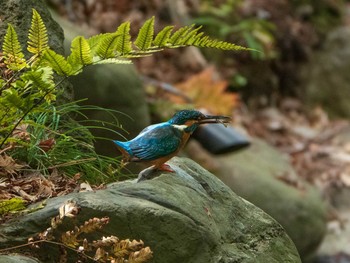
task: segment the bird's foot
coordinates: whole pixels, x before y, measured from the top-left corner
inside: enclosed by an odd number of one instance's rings
[[[157,171],[175,172],[170,166],[171,165],[166,164],[163,164],[155,169],[159,170]]]

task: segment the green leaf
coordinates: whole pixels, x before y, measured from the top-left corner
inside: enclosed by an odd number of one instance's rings
[[[153,40],[154,30],[154,15],[153,17],[149,19],[144,23],[140,29],[137,37],[134,43],[136,47],[137,47],[141,50],[147,50],[151,45]]]
[[[53,80],[53,69],[50,67],[41,67],[41,68],[25,72],[21,77],[21,80],[25,83],[29,84],[34,93],[36,89],[43,96],[45,96],[45,101],[49,102],[55,99],[54,95],[55,89],[55,84]]]
[[[178,41],[188,29],[188,26],[185,26],[178,29],[178,30],[174,32],[172,36],[170,38],[169,43],[174,46],[176,45],[174,44],[178,42]]]
[[[71,74],[74,75],[79,73],[82,69],[85,66],[93,63],[93,60],[90,47],[87,40],[84,37],[80,36],[76,36],[78,37],[74,38],[71,44],[71,54],[69,55],[67,59],[72,68]]]
[[[58,54],[54,51],[49,49],[48,48],[44,54],[43,58],[48,62],[49,66],[53,68],[57,74],[69,76],[70,75],[72,71],[72,67],[66,60],[62,55]]]
[[[43,51],[47,49],[48,47],[48,37],[46,27],[41,17],[38,12],[34,9],[33,8],[33,13],[32,17],[31,26],[29,30],[28,39],[27,45],[28,44],[27,50],[31,53],[40,57],[42,55]]]
[[[183,30],[181,30],[181,28],[177,31],[174,34],[171,38],[170,42],[174,45],[177,46],[177,45],[179,46],[183,45],[184,40],[189,33],[190,32],[191,32],[194,26],[195,25],[192,25],[183,27]],[[175,34],[175,38],[174,36]]]
[[[15,30],[11,24],[8,24],[8,26],[3,45],[2,47],[5,59],[5,63],[9,69],[16,71],[23,69],[26,65],[26,64],[18,38],[17,34]]]
[[[91,52],[93,56],[97,54],[96,53],[100,43],[102,40],[106,35],[106,34],[110,34],[108,33],[102,33],[97,35],[96,35],[89,38],[87,40],[90,47]]]
[[[123,22],[118,28],[116,32],[117,35],[120,35],[120,37],[117,37],[117,41],[116,50],[122,54],[122,55],[130,53],[132,49],[131,43],[130,26],[130,22]]]
[[[132,61],[131,60],[123,59],[111,58],[107,58],[109,59],[106,59],[98,61],[95,63],[93,64],[132,64]]]
[[[105,34],[101,41],[96,52],[99,57],[103,59],[112,58],[116,56],[116,54],[115,54],[118,41],[118,38],[122,37],[119,34],[115,33],[107,33],[109,34]]]
[[[23,106],[23,100],[21,96],[20,97],[18,93],[14,88],[10,88],[2,91],[3,100],[2,103],[6,106],[11,108],[11,107],[19,109],[24,110]]]
[[[158,33],[153,42],[154,45],[158,47],[165,47],[168,42],[170,38],[171,33],[174,27],[175,26],[166,26]]]
[[[199,35],[200,33],[198,34],[198,31],[202,28],[201,26],[196,28],[192,30],[189,30],[187,33],[187,34],[182,37],[180,43],[178,44],[183,45],[192,45],[195,40],[196,40],[196,36]]]

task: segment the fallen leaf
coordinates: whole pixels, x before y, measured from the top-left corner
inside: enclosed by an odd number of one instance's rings
[[[5,175],[9,174],[12,175],[18,173],[16,172],[25,166],[23,165],[17,164],[12,157],[9,156],[5,154],[1,155],[0,156],[0,175]]]
[[[231,115],[234,107],[238,104],[239,96],[236,94],[226,91],[228,85],[227,81],[215,79],[215,72],[213,67],[209,67],[203,71],[198,74],[194,75],[190,78],[183,82],[176,85],[176,87],[184,93],[188,97],[193,101],[195,108],[199,109],[204,108],[209,112],[214,114]],[[171,100],[177,103],[188,103],[188,101],[183,102],[183,98],[176,96],[170,96]]]
[[[60,218],[67,217],[72,218],[76,216],[78,214],[79,210],[78,206],[77,205],[74,201],[69,200],[60,207],[59,208],[59,216]]]
[[[47,152],[52,149],[56,142],[55,143],[55,139],[51,138],[46,140],[40,141],[40,142],[38,146],[44,151]]]
[[[93,191],[93,190],[89,183],[88,182],[84,182],[80,184],[80,188],[79,192],[84,192]]]

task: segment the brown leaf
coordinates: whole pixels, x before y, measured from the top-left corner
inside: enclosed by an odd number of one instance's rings
[[[55,139],[51,138],[49,138],[49,139],[41,141],[40,142],[38,146],[44,151],[47,152],[52,149],[56,142],[55,143]]]
[[[66,203],[59,207],[59,216],[60,218],[67,217],[72,218],[76,216],[78,214],[79,210],[79,209],[77,205],[74,201],[67,201]]]
[[[16,172],[25,166],[23,165],[17,164],[12,157],[9,156],[5,154],[1,155],[0,156],[0,175],[5,175],[9,174],[12,175],[18,173]]]
[[[210,67],[205,70],[193,76],[187,80],[183,82],[176,85],[176,87],[182,91],[193,101],[195,108],[199,109],[204,108],[209,112],[214,114],[231,115],[233,109],[238,102],[239,98],[237,94],[232,93],[225,91],[228,85],[227,81],[215,79],[214,67]],[[183,103],[182,99],[175,97],[171,97],[171,100],[177,103]]]
[[[30,141],[30,135],[27,130],[28,126],[28,124],[21,124],[19,125],[18,125],[14,131],[13,130],[12,136],[16,138],[20,139],[24,141]]]

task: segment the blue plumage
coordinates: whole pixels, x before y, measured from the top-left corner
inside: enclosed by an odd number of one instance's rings
[[[220,116],[211,116],[205,115],[198,111],[190,110],[184,110],[175,114],[169,121],[149,126],[144,129],[138,136],[131,140],[125,142],[117,141],[113,141],[122,153],[125,161],[129,162],[131,161],[148,162],[154,165],[156,169],[162,168],[164,163],[176,154],[184,145],[192,133],[200,124],[207,123],[217,123],[219,122],[224,123],[229,121],[230,117]],[[169,171],[171,170],[167,169],[165,170]]]
[[[168,155],[175,152],[180,146],[181,142],[182,132],[173,127],[170,123],[166,122],[150,126],[139,134],[138,136],[131,140],[126,142],[114,141],[116,145],[124,149],[130,156],[131,161],[151,161]]]

